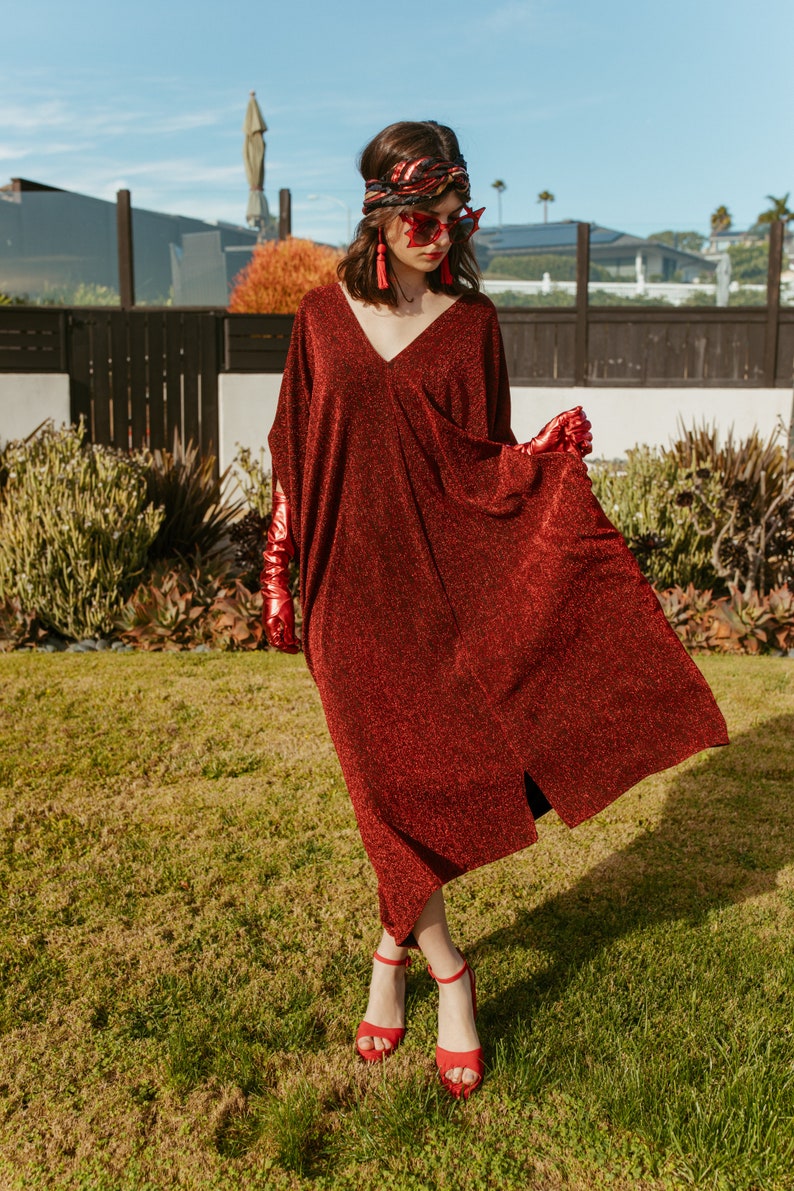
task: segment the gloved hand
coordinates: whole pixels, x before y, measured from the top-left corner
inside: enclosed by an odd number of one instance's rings
[[[592,443],[591,424],[581,406],[577,406],[570,410],[555,416],[529,443],[519,444],[515,448],[527,454],[532,455],[548,452],[568,452],[581,457],[592,451]]]
[[[295,634],[295,622],[294,607],[288,584],[289,563],[295,552],[295,544],[292,536],[289,505],[285,493],[274,488],[273,493],[272,518],[269,529],[266,548],[263,553],[264,566],[259,577],[263,600],[262,611],[262,621],[268,643],[275,648],[288,653],[300,652],[301,645]]]

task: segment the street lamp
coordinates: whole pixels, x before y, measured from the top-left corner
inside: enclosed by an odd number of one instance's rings
[[[347,237],[347,244],[350,243],[352,236],[351,228],[352,224],[352,211],[348,204],[342,200],[332,195],[326,194],[311,194],[306,197],[310,201],[326,200],[335,203],[345,211],[346,215]]]

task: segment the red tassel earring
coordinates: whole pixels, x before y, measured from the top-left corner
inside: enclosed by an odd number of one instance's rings
[[[449,253],[443,259],[440,269],[440,279],[443,285],[452,285],[454,281],[449,262]]]
[[[383,230],[379,226],[378,233],[377,262],[376,270],[377,276],[377,285],[380,290],[385,290],[389,288],[389,281],[387,271],[387,250],[383,235]]]

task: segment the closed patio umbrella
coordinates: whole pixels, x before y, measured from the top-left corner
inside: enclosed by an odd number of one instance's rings
[[[260,238],[264,238],[268,207],[263,188],[264,182],[264,166],[265,148],[264,137],[267,127],[255,96],[255,92],[251,90],[243,126],[244,136],[243,155],[249,188],[249,196],[246,214],[247,224],[260,228]]]

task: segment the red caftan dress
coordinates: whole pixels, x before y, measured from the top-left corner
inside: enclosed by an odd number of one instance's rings
[[[382,922],[398,942],[407,939],[430,894],[450,879],[534,843],[537,835],[524,778],[526,772],[570,828],[595,814],[640,780],[707,747],[728,743],[725,722],[706,683],[675,635],[629,549],[594,498],[584,462],[566,453],[526,455],[511,448],[509,384],[495,307],[485,295],[462,296],[388,363],[374,350],[338,284],[307,293],[296,317],[274,425],[269,435],[274,471],[288,498],[299,557],[304,652],[319,692],[368,856],[377,874]]]

